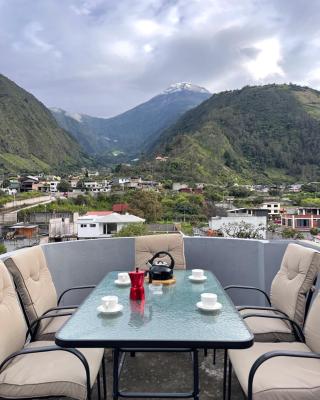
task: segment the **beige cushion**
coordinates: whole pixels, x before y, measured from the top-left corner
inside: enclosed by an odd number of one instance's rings
[[[271,300],[272,306],[278,309],[286,314],[301,326],[303,325],[305,312],[306,299],[306,295],[312,286],[320,266],[320,253],[312,249],[296,244],[289,244],[285,252],[280,269],[272,282],[271,291]]]
[[[154,235],[135,237],[135,267],[138,267],[142,269],[147,269],[146,264],[148,260],[152,258],[154,254],[160,251],[164,251],[169,252],[172,256],[175,262],[175,268],[180,269],[185,269],[186,265],[184,253],[184,243],[183,238],[181,234],[163,234],[159,235]],[[170,258],[166,256],[162,258],[162,260],[170,263]]]
[[[305,336],[307,345],[310,347],[313,352],[320,352],[320,294],[318,294],[314,300],[311,307],[306,320],[304,331]]]
[[[283,357],[278,357],[269,360],[260,366],[253,380],[253,400],[314,400],[320,398],[320,360]],[[253,347],[245,350],[230,350],[229,353],[233,367],[244,392],[248,394],[248,378],[251,367],[258,357],[265,353],[271,351],[282,350],[311,352],[305,344],[297,342],[292,343],[255,343]]]
[[[17,296],[11,277],[3,262],[0,259],[0,363],[9,355],[21,349],[24,345],[27,331],[27,327]]]
[[[79,359],[73,355],[64,351],[56,351],[33,354],[28,354],[17,357],[10,363],[0,375],[0,397],[11,398],[31,398],[45,396],[52,396],[57,397],[64,396],[82,400],[86,399],[87,394],[85,369]],[[99,370],[104,351],[103,349],[80,349],[87,360],[89,365],[92,386],[96,379],[97,374]],[[25,347],[30,348],[52,345],[55,343],[43,341],[44,342],[33,342]]]
[[[288,323],[282,320],[270,318],[253,317],[243,319],[251,331],[254,335],[255,341],[262,342],[294,341],[295,339],[294,335]],[[246,310],[241,310],[240,313],[243,316],[247,314],[260,314],[276,316],[280,314],[270,310],[255,310],[250,309]]]
[[[16,252],[9,258],[5,260],[5,264],[12,274],[19,294],[25,309],[30,324],[50,308],[57,306],[57,293],[49,270],[46,261],[44,254],[40,246],[34,246],[36,247],[27,248]]]

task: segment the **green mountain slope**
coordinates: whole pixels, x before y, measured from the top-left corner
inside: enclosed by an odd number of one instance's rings
[[[288,181],[297,179],[310,180],[319,180],[320,168],[320,92],[309,88],[292,85],[268,85],[259,87],[245,87],[241,90],[230,91],[217,94],[182,116],[176,124],[164,132],[150,149],[152,156],[159,153],[170,157],[165,168],[167,175],[175,179],[181,179],[211,182],[247,182],[251,181],[262,182]]]
[[[76,142],[68,133],[60,128],[49,110],[33,96],[2,75],[0,75],[0,168],[12,171],[42,171],[51,168],[67,169],[71,167],[78,166],[89,161],[82,152],[79,145]]]

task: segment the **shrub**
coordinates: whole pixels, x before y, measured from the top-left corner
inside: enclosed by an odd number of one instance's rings
[[[147,234],[147,228],[145,224],[141,223],[131,223],[133,224],[129,224],[121,229],[118,233],[113,236],[115,237],[129,237],[145,235]]]

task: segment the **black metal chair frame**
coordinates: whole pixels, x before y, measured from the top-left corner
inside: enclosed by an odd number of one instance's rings
[[[316,358],[320,359],[320,354],[316,353],[309,352],[305,352],[289,351],[284,350],[282,351],[274,351],[268,352],[262,355],[255,361],[250,370],[248,380],[248,393],[247,400],[253,400],[253,380],[256,372],[260,365],[271,358],[283,356],[288,357],[311,358]],[[298,342],[305,343],[305,337],[300,326],[294,321],[287,317],[283,316],[277,316],[258,314],[248,314],[243,316],[244,319],[252,317],[256,317],[280,319],[290,322],[293,328],[293,332]],[[224,377],[224,382],[226,382],[226,391],[228,400],[232,399],[231,398],[232,374],[232,364],[230,358],[228,361],[227,351],[225,354]]]
[[[31,323],[28,317],[22,300],[18,290],[17,289],[16,284],[15,287],[24,316],[27,324],[28,330],[28,334],[30,334],[32,342],[34,341],[38,332],[40,325],[42,319],[59,317],[63,316],[72,315],[72,312],[67,313],[65,312],[58,314],[52,314],[48,315],[48,313],[56,311],[74,309],[78,308],[78,305],[64,306],[59,305],[61,301],[65,294],[71,291],[75,290],[92,289],[96,287],[96,285],[75,286],[67,289],[62,292],[59,297],[57,303],[57,307],[50,308],[34,321]]]
[[[40,353],[58,351],[64,351],[72,354],[80,360],[85,370],[86,376],[87,400],[91,400],[92,396],[91,397],[92,391],[90,377],[90,371],[88,363],[84,355],[80,351],[76,349],[66,348],[62,348],[56,345],[50,346],[45,346],[37,348],[25,348],[13,353],[4,360],[0,365],[0,374],[7,364],[10,361],[16,357],[21,355],[28,354]],[[106,400],[107,392],[106,382],[105,359],[103,355],[102,364],[103,396],[103,400]],[[98,399],[101,400],[101,390],[100,373],[100,369],[97,376],[97,385]],[[52,398],[51,394],[50,396],[37,397],[36,399]],[[0,399],[7,399],[1,397]],[[29,399],[28,397],[24,399]]]

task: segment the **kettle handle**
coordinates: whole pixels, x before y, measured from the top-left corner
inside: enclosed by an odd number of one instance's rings
[[[162,255],[166,255],[170,257],[171,262],[169,266],[170,269],[173,269],[175,264],[174,260],[171,254],[165,251],[160,251],[156,253],[151,259],[147,261],[147,264],[151,265],[151,267],[154,260]]]

